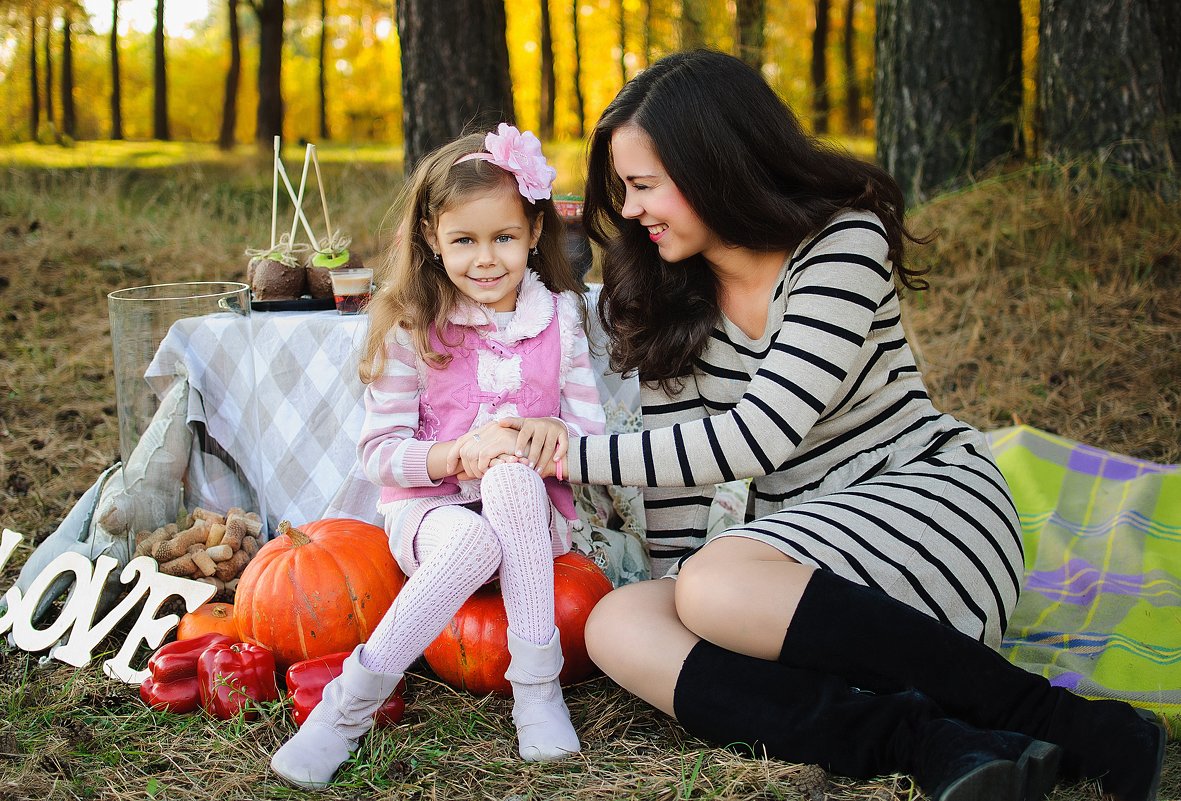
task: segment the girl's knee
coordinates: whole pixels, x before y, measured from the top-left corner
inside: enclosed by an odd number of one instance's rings
[[[512,488],[521,488],[539,486],[545,488],[540,475],[526,464],[519,462],[507,462],[493,465],[486,472],[481,480],[482,488],[490,484],[494,486],[506,486]]]
[[[484,564],[499,566],[502,556],[500,541],[493,530],[482,517],[466,509],[455,509],[466,514],[450,516],[451,528],[446,540],[454,550],[461,551],[474,561]],[[422,553],[421,558],[427,558],[430,554]]]

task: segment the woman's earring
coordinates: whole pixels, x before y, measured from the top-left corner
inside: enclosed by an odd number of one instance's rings
[[[440,254],[437,252],[433,252],[433,258],[436,262],[440,261]]]
[[[539,255],[539,250],[537,246],[534,246],[531,251],[531,255],[535,257]]]

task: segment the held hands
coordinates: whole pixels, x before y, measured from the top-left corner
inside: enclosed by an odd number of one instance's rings
[[[556,418],[533,418],[509,417],[500,419],[497,424],[504,429],[516,432],[517,439],[515,453],[537,470],[544,479],[555,475],[560,481],[569,474],[564,467],[568,449],[568,432],[564,423]]]
[[[448,454],[447,469],[461,478],[481,478],[491,465],[508,462],[522,462],[537,470],[542,477],[554,476],[560,459],[564,458],[568,445],[568,436],[565,424],[555,418],[511,418],[512,424],[508,426],[493,421],[456,439]]]

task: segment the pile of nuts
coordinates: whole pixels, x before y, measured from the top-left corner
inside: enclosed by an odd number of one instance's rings
[[[160,572],[170,575],[192,578],[215,587],[217,594],[231,600],[234,595],[241,572],[260,547],[258,536],[262,528],[260,515],[234,507],[223,515],[200,508],[195,509],[178,523],[171,523],[151,531],[140,531],[136,536],[135,556],[146,555],[156,559]]]

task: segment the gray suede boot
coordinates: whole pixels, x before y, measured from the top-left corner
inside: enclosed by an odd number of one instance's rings
[[[342,674],[325,686],[322,699],[296,734],[274,754],[271,760],[271,769],[289,783],[306,789],[319,790],[325,789],[338,769],[357,748],[359,739],[373,726],[374,714],[395,690],[402,679],[402,674],[378,673],[366,669],[359,660],[363,645],[359,645],[344,662]]]
[[[520,756],[527,761],[550,761],[560,759],[580,751],[580,743],[571,723],[568,709],[564,701],[558,676],[564,663],[559,632],[556,628],[550,640],[546,645],[537,645],[518,638],[510,629],[507,633],[511,661],[505,676],[512,685],[514,696],[512,715],[518,734]]]

